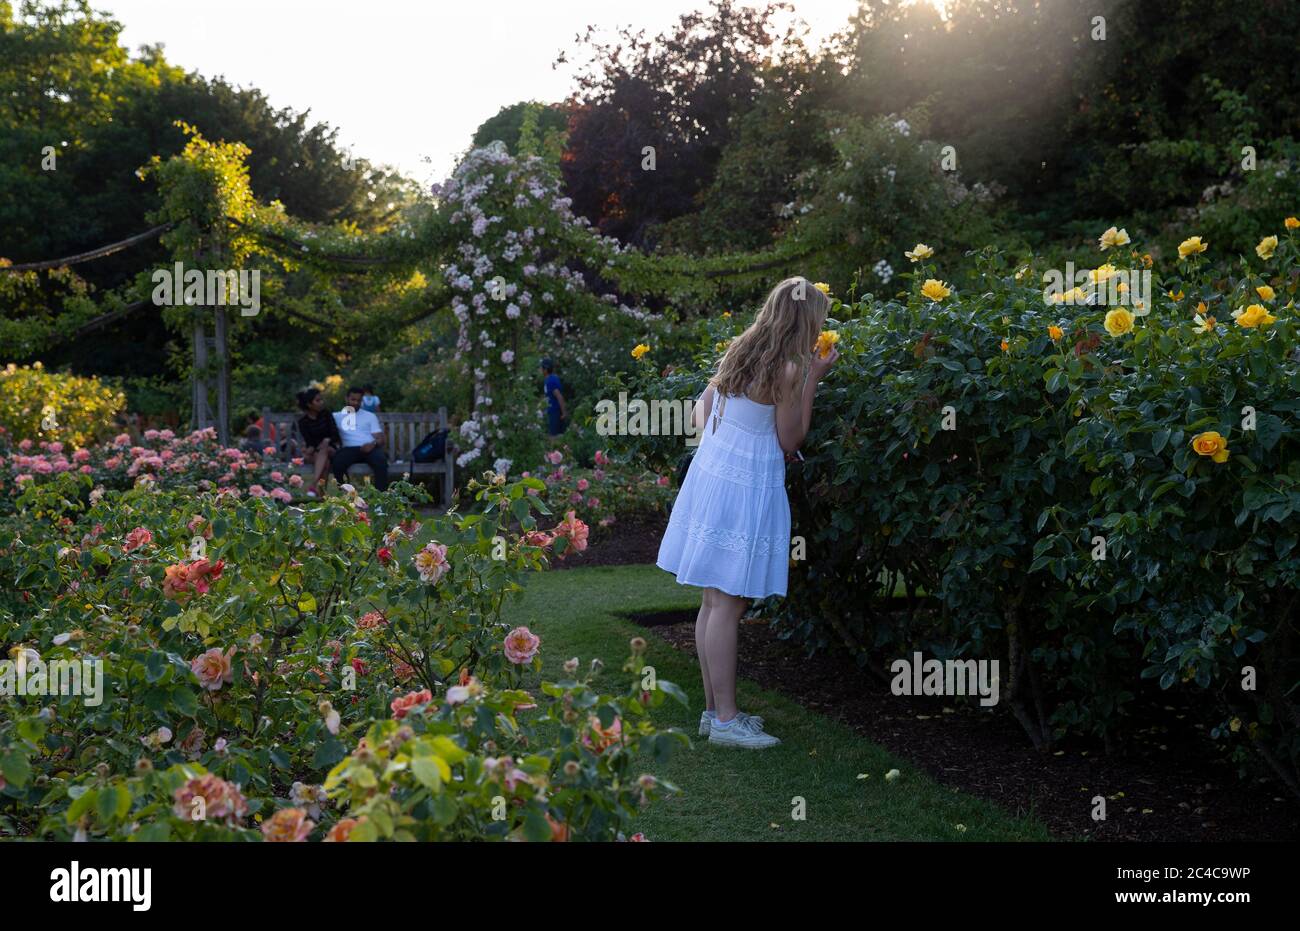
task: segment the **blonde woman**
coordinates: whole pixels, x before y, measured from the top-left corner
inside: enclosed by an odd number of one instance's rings
[[[732,341],[695,408],[695,424],[702,437],[671,513],[656,564],[675,575],[679,583],[704,588],[696,626],[696,642],[707,702],[698,731],[713,744],[758,749],[781,743],[763,730],[762,719],[737,710],[736,683],[738,624],[752,598],[786,594],[790,540],[790,510],[785,488],[785,454],[798,450],[809,430],[816,387],[839,356],[833,349],[825,359],[812,352],[830,307],[828,297],[802,277],[785,279],[772,290],[751,326]]]

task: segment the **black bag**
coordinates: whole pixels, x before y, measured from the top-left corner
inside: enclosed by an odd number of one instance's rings
[[[442,460],[445,455],[448,430],[443,429],[431,432],[413,449],[411,456],[411,461],[419,463],[436,462]]]
[[[676,470],[677,482],[679,488],[683,485],[695,454],[695,450],[691,450],[680,458],[677,464]]]

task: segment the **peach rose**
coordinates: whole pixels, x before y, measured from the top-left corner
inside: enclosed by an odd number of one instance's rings
[[[286,808],[278,811],[262,825],[261,829],[265,840],[269,842],[304,842],[315,826],[315,822],[311,821],[304,810],[297,808]]]
[[[215,692],[220,690],[224,684],[233,683],[232,659],[236,648],[232,647],[225,653],[218,647],[213,647],[197,657],[191,663],[191,670],[199,680],[201,687],[209,691]]]

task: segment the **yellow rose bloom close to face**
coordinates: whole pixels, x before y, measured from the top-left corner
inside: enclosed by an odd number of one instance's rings
[[[1049,337],[1054,341],[1060,341],[1063,337],[1063,329],[1056,325],[1050,325],[1048,328]]]
[[[838,342],[839,336],[838,331],[822,331],[819,336],[815,346],[815,350],[821,358],[828,358],[833,346]]]
[[[1117,308],[1109,311],[1106,315],[1104,322],[1105,330],[1114,338],[1131,332],[1134,326],[1135,316],[1129,311],[1123,308]]]
[[[1186,258],[1192,255],[1205,252],[1208,247],[1207,243],[1202,242],[1200,236],[1193,236],[1183,241],[1178,248],[1180,258]]]
[[[640,343],[631,350],[631,354],[633,358],[638,360],[651,350],[648,344]]]
[[[1197,435],[1192,439],[1191,444],[1196,453],[1204,457],[1208,457],[1217,463],[1223,463],[1230,457],[1226,439],[1216,431],[1208,431]]]
[[[1270,286],[1266,285],[1262,285],[1255,288],[1256,292],[1262,300],[1269,301],[1273,300],[1275,296],[1275,290]]]
[[[816,282],[813,286],[824,294],[829,296],[830,292],[830,288],[829,284],[822,282]]]
[[[914,263],[921,260],[929,258],[934,255],[934,249],[923,243],[917,243],[911,251],[905,251],[905,256]]]
[[[1100,249],[1104,251],[1110,248],[1117,247],[1129,244],[1131,240],[1125,229],[1118,229],[1113,226],[1103,233],[1099,239]]]
[[[922,295],[936,302],[940,302],[950,295],[951,291],[944,282],[934,279],[927,279],[924,283],[921,289]]]
[[[1274,235],[1263,238],[1257,246],[1256,251],[1260,258],[1266,260],[1271,259],[1278,244],[1278,237]]]
[[[1285,219],[1284,224],[1286,228],[1292,230],[1300,228],[1300,220],[1296,217],[1292,216]]]
[[[1247,328],[1254,328],[1276,322],[1276,317],[1268,313],[1267,309],[1262,304],[1253,304],[1244,309],[1235,311],[1233,315],[1238,325]]]

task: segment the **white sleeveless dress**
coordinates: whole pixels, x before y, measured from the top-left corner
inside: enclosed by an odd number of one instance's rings
[[[738,597],[757,598],[787,593],[790,542],[790,509],[785,487],[785,459],[777,438],[774,406],[757,403],[743,396],[728,396],[722,404],[715,390],[713,404],[685,480],[673,506],[656,565],[675,575],[680,584],[714,588]]]

